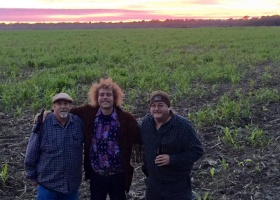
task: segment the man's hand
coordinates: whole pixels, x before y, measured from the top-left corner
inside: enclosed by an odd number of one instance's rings
[[[155,164],[158,166],[162,166],[169,165],[170,161],[170,158],[168,154],[160,154],[162,155],[158,155],[155,160]]]
[[[38,182],[36,181],[32,181],[32,185],[36,187],[38,186]]]
[[[42,122],[44,122],[46,117],[53,112],[49,111],[44,111],[43,118]],[[41,113],[37,113],[34,118],[34,122],[35,124],[38,120],[38,118]]]

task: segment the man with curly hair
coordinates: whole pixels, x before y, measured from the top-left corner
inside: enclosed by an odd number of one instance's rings
[[[123,100],[124,94],[118,84],[113,82],[111,78],[103,79],[101,78],[99,83],[95,83],[92,85],[88,94],[90,100],[89,104],[77,107],[71,109],[71,113],[81,117],[84,123],[84,167],[86,180],[90,179],[91,200],[105,200],[108,194],[111,200],[126,200],[126,192],[128,192],[132,181],[133,172],[133,168],[130,164],[133,143],[142,143],[140,131],[136,119],[129,113],[120,108]]]

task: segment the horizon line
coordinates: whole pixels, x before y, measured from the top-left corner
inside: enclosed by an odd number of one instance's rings
[[[172,21],[177,21],[175,20],[181,21],[185,21],[196,20],[194,21],[201,20],[206,20],[204,21],[211,20],[220,20],[224,21],[229,20],[247,20],[254,19],[254,18],[258,19],[262,17],[267,17],[280,16],[280,15],[276,14],[275,15],[259,16],[254,17],[246,16],[235,18],[231,17],[225,18],[177,18],[159,19],[155,19],[143,20],[145,19],[139,20],[132,20],[124,21],[126,20],[116,21],[56,21],[52,22],[50,21],[46,22],[40,21],[42,22],[22,22],[18,21],[16,22],[12,22],[0,21],[0,24],[62,24],[60,23],[67,24],[76,24],[74,23],[80,24],[87,23],[85,24],[91,23],[95,24],[102,23],[116,23],[114,24],[121,23],[132,23],[151,22],[165,22],[169,20]]]
[[[192,15],[191,13],[177,14],[163,13],[157,10],[140,10],[118,9],[81,9],[74,9],[68,8],[64,9],[50,8],[0,8],[0,23],[57,23],[66,22],[70,23],[77,22],[110,22],[115,23],[122,22],[145,21],[156,20],[163,21],[167,19],[177,20],[178,19],[193,19],[197,20],[202,19],[202,20],[221,19],[221,20],[228,19],[240,19],[245,16],[249,16],[251,18],[256,17],[260,17],[274,15],[279,15],[275,13],[266,12],[261,15],[263,16],[250,15],[248,12],[248,15],[237,15],[233,16],[228,13],[222,13],[218,15],[214,13],[210,13],[203,15],[196,14]]]

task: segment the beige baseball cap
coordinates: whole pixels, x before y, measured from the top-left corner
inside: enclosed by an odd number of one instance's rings
[[[69,101],[71,104],[73,101],[73,99],[66,93],[60,93],[56,94],[53,98],[52,103],[54,103],[58,101],[58,100],[62,100]]]

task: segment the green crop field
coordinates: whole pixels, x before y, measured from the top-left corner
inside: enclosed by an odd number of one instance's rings
[[[270,66],[265,64],[273,62],[276,66],[280,59],[280,46],[279,28],[259,28],[254,28],[173,29],[95,30],[76,30],[28,31],[6,31],[0,32],[1,99],[1,109],[12,109],[30,107],[36,110],[43,106],[50,105],[50,98],[55,92],[66,91],[75,97],[80,96],[85,96],[91,83],[97,81],[101,77],[111,77],[120,84],[127,94],[126,104],[129,108],[139,97],[156,89],[164,90],[172,95],[175,105],[180,100],[185,100],[189,97],[203,98],[210,92],[214,93],[223,84],[227,84],[230,90],[238,90],[241,83],[247,80],[246,75],[261,69],[264,82],[270,82],[274,77],[270,72]],[[251,93],[259,93],[252,89]]]
[[[205,146],[205,157],[197,163],[194,172],[194,185],[195,195],[212,199],[257,199],[256,193],[263,195],[259,199],[265,199],[265,187],[257,181],[259,177],[267,181],[270,177],[266,177],[267,167],[274,164],[267,163],[268,158],[262,158],[263,154],[259,150],[267,152],[272,155],[279,155],[279,120],[280,84],[279,78],[280,72],[280,27],[254,27],[230,28],[161,29],[120,29],[86,30],[58,30],[0,31],[0,112],[11,114],[15,119],[24,117],[24,112],[28,110],[35,114],[42,108],[51,109],[51,97],[58,92],[63,91],[69,93],[76,101],[76,106],[87,102],[87,93],[92,83],[102,78],[110,77],[122,87],[126,96],[123,107],[138,117],[143,117],[148,110],[147,101],[150,93],[154,90],[163,90],[170,94],[174,109],[180,114],[190,119],[196,128]],[[274,197],[275,191],[268,187],[269,193]],[[278,182],[278,196],[280,187]]]

